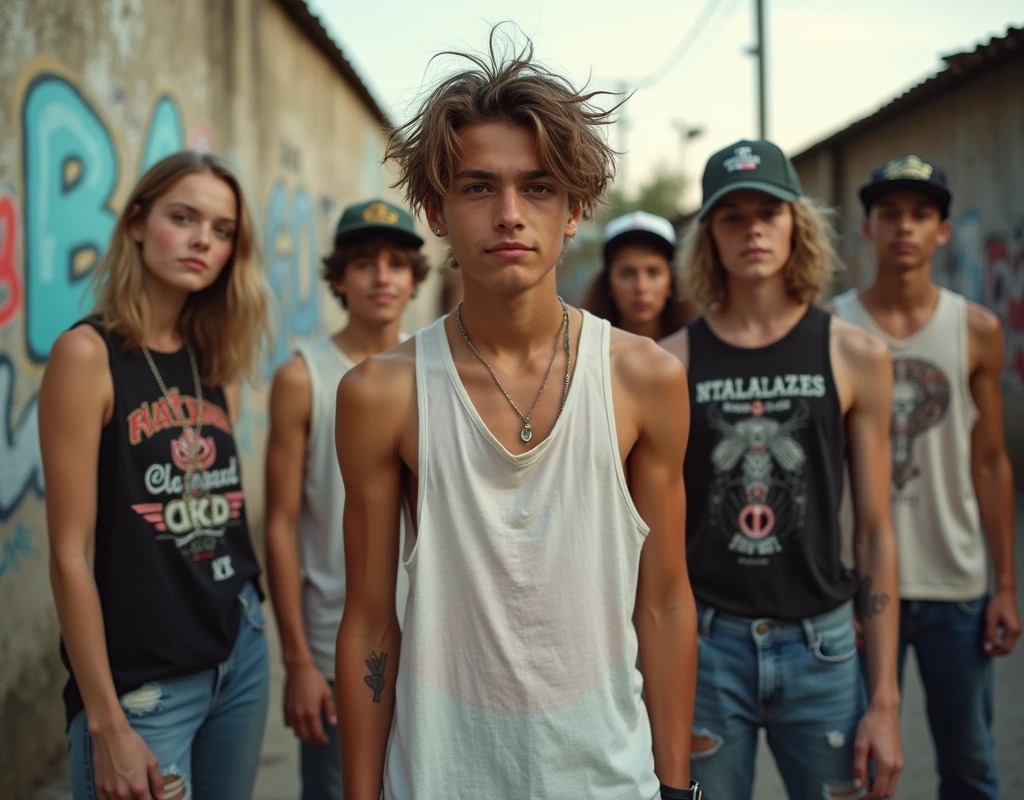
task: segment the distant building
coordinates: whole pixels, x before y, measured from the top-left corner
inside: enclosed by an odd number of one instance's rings
[[[943,69],[867,116],[792,157],[806,192],[838,210],[837,226],[841,236],[840,251],[848,270],[837,279],[836,290],[869,281],[874,269],[870,252],[860,233],[863,212],[856,193],[873,168],[893,157],[913,152],[946,168],[954,195],[952,240],[935,262],[935,280],[994,310],[1002,320],[1006,338],[1005,398],[1007,435],[1019,486],[1024,484],[1024,177],[1024,28],[1011,28],[1004,35],[972,50],[943,57]]]

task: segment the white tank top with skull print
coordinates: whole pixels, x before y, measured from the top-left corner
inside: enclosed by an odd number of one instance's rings
[[[895,339],[880,328],[859,300],[858,290],[848,291],[833,300],[836,316],[871,331],[890,347],[894,369],[894,398],[891,434],[893,471],[892,480],[892,514],[899,547],[900,593],[903,599],[957,601],[981,597],[987,590],[987,561],[978,505],[971,473],[971,433],[978,416],[969,383],[967,300],[941,287],[933,317],[918,331],[906,339]]]

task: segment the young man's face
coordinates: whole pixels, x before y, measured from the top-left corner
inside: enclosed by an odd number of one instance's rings
[[[348,262],[342,276],[332,283],[336,291],[345,295],[347,309],[351,319],[376,326],[384,326],[399,320],[417,286],[409,251],[396,245],[386,245],[376,250],[375,254],[357,257]]]
[[[672,293],[672,280],[670,262],[663,253],[649,246],[631,243],[623,245],[614,250],[609,260],[609,284],[610,294],[624,324],[628,327],[646,325],[658,319]]]
[[[914,190],[898,190],[886,194],[875,201],[863,226],[864,236],[873,243],[879,270],[911,271],[929,263],[938,245],[947,243],[950,235],[950,222],[942,219],[940,210],[935,201],[926,193]]]
[[[738,190],[727,195],[711,212],[711,232],[720,261],[731,279],[742,281],[763,281],[779,275],[791,256],[794,221],[792,209],[789,204],[757,190]]]
[[[561,254],[564,238],[574,232],[580,217],[580,208],[571,208],[567,191],[541,166],[534,132],[526,127],[495,123],[484,123],[462,127],[458,133],[462,149],[449,192],[440,209],[427,208],[432,229],[441,229],[448,237],[455,259],[463,271],[467,284],[477,283],[492,291],[516,293],[532,287],[552,271]]]

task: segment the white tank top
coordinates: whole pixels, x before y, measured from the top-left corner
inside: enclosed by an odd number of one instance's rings
[[[889,345],[894,365],[894,401],[891,434],[893,468],[892,515],[899,548],[900,592],[902,599],[953,601],[981,597],[987,590],[986,551],[971,470],[971,433],[978,416],[969,385],[967,301],[941,287],[937,307],[926,325],[906,339],[895,339],[879,327],[862,304],[855,289],[834,299],[836,316],[870,331]]]
[[[311,413],[304,468],[303,495],[299,521],[299,544],[300,564],[303,571],[303,615],[307,639],[317,668],[329,679],[334,679],[336,637],[343,613],[345,597],[345,574],[343,529],[344,489],[335,447],[335,416],[337,387],[343,376],[354,364],[337,346],[330,336],[322,336],[298,347],[297,352],[304,360],[310,377]],[[396,599],[399,620],[403,616],[408,588],[408,579],[404,569],[399,569]]]
[[[410,589],[396,690],[397,701],[384,778],[385,800],[432,800],[438,798],[650,800],[660,794],[653,768],[652,740],[637,663],[637,638],[632,622],[640,554],[648,529],[631,500],[618,452],[609,373],[610,324],[584,313],[574,378],[564,408],[549,438],[527,453],[513,456],[487,429],[460,381],[441,319],[415,336],[419,439],[417,533],[404,562],[410,574]]]

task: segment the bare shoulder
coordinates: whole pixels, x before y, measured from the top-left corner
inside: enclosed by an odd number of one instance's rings
[[[662,340],[659,343],[662,348],[676,357],[684,366],[688,366],[689,353],[688,328],[685,326]]]
[[[108,420],[113,408],[113,382],[109,365],[109,356],[106,341],[91,325],[81,325],[60,335],[54,343],[49,354],[40,391],[40,405],[42,417],[48,418],[51,411],[61,416],[69,402],[80,408],[91,408],[98,412],[102,409],[103,422]]]
[[[981,344],[989,344],[999,340],[1002,334],[1002,326],[998,317],[994,312],[978,303],[967,301],[967,316],[968,330],[971,337]]]
[[[47,360],[47,369],[55,369],[73,364],[91,369],[101,368],[109,370],[107,344],[99,333],[90,325],[83,324],[61,334],[54,343]]]
[[[632,392],[640,396],[645,396],[652,392],[661,393],[686,392],[686,371],[680,359],[653,340],[613,328],[610,346],[611,371],[614,378],[622,383]]]
[[[279,367],[274,376],[272,386],[272,392],[276,395],[286,395],[290,397],[308,397],[310,393],[310,373],[305,360],[301,355],[295,354]]]
[[[888,347],[881,339],[861,327],[845,321],[833,315],[831,322],[830,333],[833,352],[839,356],[846,366],[858,370],[874,371],[882,367],[888,368],[891,359]]]
[[[386,352],[368,357],[345,374],[338,387],[338,405],[344,402],[358,408],[376,409],[379,413],[404,412],[414,395],[415,387],[415,364],[416,352],[415,339],[411,338]]]

